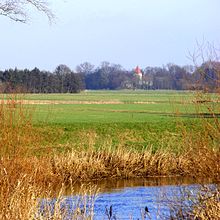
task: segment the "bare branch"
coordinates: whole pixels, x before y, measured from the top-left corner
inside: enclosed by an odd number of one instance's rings
[[[194,64],[197,73],[200,74],[200,78],[198,80],[197,84],[199,89],[203,89],[206,92],[215,91],[219,90],[220,86],[220,58],[219,54],[220,50],[214,46],[215,45],[209,42],[205,42],[204,39],[202,43],[197,42],[196,47],[192,53],[189,53],[189,57],[192,61]]]
[[[51,11],[49,7],[48,0],[0,0],[0,15],[6,16],[7,17],[15,21],[25,23],[27,22],[29,17],[28,14],[28,8],[34,8],[46,15],[49,21],[52,22],[54,18],[54,14]]]

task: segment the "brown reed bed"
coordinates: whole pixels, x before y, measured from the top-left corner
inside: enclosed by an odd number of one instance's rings
[[[2,157],[0,161],[1,178],[7,176],[12,185],[24,175],[30,178],[29,182],[34,185],[46,187],[49,185],[54,187],[58,185],[60,186],[64,183],[67,184],[71,182],[97,180],[109,178],[127,178],[138,177],[161,176],[182,176],[201,177],[212,178],[215,182],[219,181],[220,167],[219,169],[220,159],[220,152],[214,149],[207,148],[203,147],[198,149],[192,148],[178,155],[168,151],[158,151],[155,153],[149,151],[149,150],[141,152],[134,152],[123,149],[118,149],[114,151],[103,150],[101,151],[90,150],[86,151],[81,151],[73,150],[70,152],[58,155],[59,154],[38,157],[34,156],[24,157],[12,157],[14,159]]]
[[[113,152],[109,151],[90,151],[82,152],[77,150],[62,156],[56,156],[52,158],[51,162],[53,173],[59,176],[61,176],[64,181],[69,179],[85,181],[94,179],[111,178],[127,178],[138,177],[161,176],[174,176],[179,175],[183,176],[204,177],[210,177],[218,180],[220,171],[218,164],[220,164],[220,152],[215,150],[209,149],[204,147],[198,151],[194,148],[189,148],[186,152],[176,155],[172,152],[159,150],[155,153],[148,150],[141,152],[134,152],[123,149],[118,149]]]
[[[213,158],[213,152],[204,151],[208,157],[212,156],[211,160],[201,161],[189,152],[187,154],[175,157],[169,153],[157,153],[143,152],[142,154],[135,152],[128,152],[122,149],[115,152],[100,152],[90,151],[65,153],[65,155],[56,155],[47,157],[28,157],[22,158],[14,156],[13,160],[4,158],[1,159],[0,186],[0,219],[64,219],[64,216],[68,214],[66,209],[61,209],[61,205],[64,201],[63,196],[63,187],[66,185],[73,185],[75,181],[88,181],[96,179],[111,178],[117,178],[144,177],[158,175],[162,176],[173,175],[192,176],[197,177],[210,177],[217,181],[219,170],[213,166],[213,159],[217,164],[220,156],[215,153]],[[212,216],[212,219],[218,219],[213,217],[219,212],[219,199],[213,199],[211,197],[203,203],[193,207],[193,211],[191,216]],[[76,208],[71,212],[71,219],[93,219],[94,214],[91,207],[89,214],[81,210],[80,207],[89,205],[93,207],[95,200],[91,199],[87,200],[88,191],[85,191],[84,198],[81,194],[79,197],[79,204],[76,204]],[[40,214],[39,198],[45,198],[46,205]],[[56,202],[52,208],[56,211],[51,211],[51,202],[52,198],[56,198]],[[198,219],[206,219],[205,217],[197,218]],[[195,166],[195,162],[200,164]],[[205,210],[201,208],[205,206]]]

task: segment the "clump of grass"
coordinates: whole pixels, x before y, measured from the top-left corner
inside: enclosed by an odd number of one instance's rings
[[[203,187],[202,191],[197,195],[198,199],[198,204],[194,207],[193,212],[194,217],[198,219],[204,220],[207,219],[211,219],[215,220],[220,219],[220,190],[218,185],[218,188],[212,189],[209,187]]]
[[[51,159],[51,163],[54,174],[61,176],[64,181],[68,181],[70,178],[75,180],[86,181],[95,179],[112,178],[125,178],[138,177],[161,176],[166,176],[179,175],[183,176],[206,177],[217,178],[219,174],[219,167],[218,167],[220,155],[219,151],[207,148],[201,148],[199,152],[194,149],[189,149],[185,152],[177,155],[171,151],[165,151],[159,150],[155,153],[148,149],[141,152],[135,151],[129,151],[125,148],[121,147],[112,151],[107,149],[99,151],[94,150],[86,151],[74,151],[61,155],[56,155]]]
[[[31,176],[26,176],[24,173],[20,174],[20,178],[13,182],[11,182],[12,176],[8,176],[10,175],[4,167],[2,170],[1,168],[0,189],[0,219],[33,219],[35,214],[35,207],[37,207],[37,202],[38,204],[37,198],[39,198],[41,192],[40,188],[37,187],[29,183],[32,181]]]
[[[94,149],[86,150],[73,150],[70,152],[59,154],[53,154],[37,157],[38,156],[17,157],[13,159],[2,157],[0,161],[1,178],[7,173],[7,177],[11,185],[17,185],[17,179],[21,179],[23,175],[30,177],[29,184],[39,186],[46,189],[48,185],[52,188],[59,187],[64,183],[68,184],[71,181],[89,181],[93,180],[111,178],[111,179],[118,178],[146,177],[153,176],[180,176],[207,177],[214,178],[217,182],[219,175],[219,163],[220,153],[212,149],[204,148],[194,152],[195,148],[178,155],[172,152],[159,150],[156,153],[148,149],[141,152],[137,151],[129,151],[125,148],[120,147],[117,149],[106,149],[98,150]]]
[[[75,195],[75,199],[68,200],[63,196],[65,187],[61,187],[58,194],[56,194],[56,198],[54,198],[54,193],[53,189],[49,186],[45,188],[40,187],[32,183],[36,177],[34,173],[32,175],[21,175],[19,179],[13,184],[10,183],[10,179],[8,175],[6,169],[3,178],[1,175],[0,188],[0,219],[19,219],[23,220],[36,219],[40,220],[53,219],[93,219],[94,213],[94,203],[98,192],[94,189],[90,189],[82,188],[78,195]],[[71,194],[74,195],[73,187],[71,189]]]
[[[90,186],[83,186],[83,184],[80,190],[77,194],[78,195],[74,195],[74,191],[71,187],[71,193],[72,197],[73,198],[69,199],[64,196],[65,192],[65,187],[62,187],[58,194],[55,198],[48,198],[42,199],[40,200],[38,209],[36,215],[36,219],[61,219],[73,219],[92,220],[94,216],[94,207],[95,201],[97,197],[97,189]]]
[[[183,190],[179,192],[178,196],[177,196],[173,198],[168,198],[166,197],[167,202],[170,213],[167,217],[167,218],[172,219],[178,219],[182,220],[187,219],[195,219],[202,220],[211,219],[216,220],[220,219],[220,193],[219,186],[217,185],[211,185],[209,186],[201,186],[200,189],[192,190]]]
[[[2,95],[0,103],[0,155],[3,156],[10,156],[10,157],[27,153],[28,147],[37,143],[37,137],[38,135],[34,132],[32,124],[32,110],[23,104],[21,95],[19,96],[16,94],[9,94],[7,95]]]

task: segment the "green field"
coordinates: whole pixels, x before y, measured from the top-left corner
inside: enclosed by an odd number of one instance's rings
[[[156,101],[161,102],[165,101],[166,102],[171,100],[172,101],[176,100],[177,101],[190,100],[194,99],[198,92],[188,91],[163,90],[87,90],[80,93],[72,94],[28,94],[24,97],[27,99],[36,100],[65,100],[69,101],[73,100],[88,101],[102,101],[100,100],[106,101],[110,100],[127,102],[148,101]],[[214,99],[217,98],[217,94],[208,94],[208,96]]]
[[[85,91],[80,93],[74,94],[30,94],[26,95],[25,99],[36,100],[64,100],[69,101],[73,100],[88,101],[120,101],[124,102],[151,101],[161,102],[165,101],[166,102],[170,100],[183,101],[181,100],[187,99],[185,100],[190,100],[194,98],[194,94],[193,92],[183,91],[173,91],[159,90],[155,91],[149,90],[151,91],[141,90],[118,90],[114,91],[108,90],[96,90],[98,91],[92,90],[94,91]]]
[[[78,94],[31,94],[24,97],[31,102],[35,100],[36,105],[35,123],[45,122],[55,124],[93,123],[98,122],[106,123],[127,122],[131,123],[140,122],[157,122],[163,120],[173,120],[173,117],[195,117],[195,114],[199,112],[207,112],[207,104],[199,105],[194,105],[195,95],[193,92],[159,91],[128,91],[89,91]],[[214,102],[209,104],[211,108],[216,110],[219,106],[219,104]],[[215,99],[215,95],[211,95],[211,98]]]
[[[213,94],[208,97],[202,97],[206,100],[214,100],[214,102],[196,103],[194,102],[196,94],[192,92],[162,91],[125,91],[88,91],[77,94],[29,94],[25,96],[29,107],[34,110],[33,113],[34,123],[38,130],[45,137],[42,143],[46,146],[50,145],[54,147],[58,146],[79,147],[87,147],[92,145],[98,148],[105,146],[114,147],[121,145],[134,149],[141,149],[149,147],[155,149],[159,148],[172,147],[178,148],[178,144],[181,138],[183,129],[190,129],[194,130],[199,129],[198,123],[200,115],[196,113],[209,113],[206,107],[211,107],[215,111],[219,111],[220,104],[215,101],[217,97]],[[181,124],[182,129],[178,129]]]

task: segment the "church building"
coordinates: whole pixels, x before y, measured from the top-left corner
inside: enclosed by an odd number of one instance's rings
[[[142,80],[143,75],[141,70],[138,65],[135,69],[135,73],[137,77],[141,80]]]

